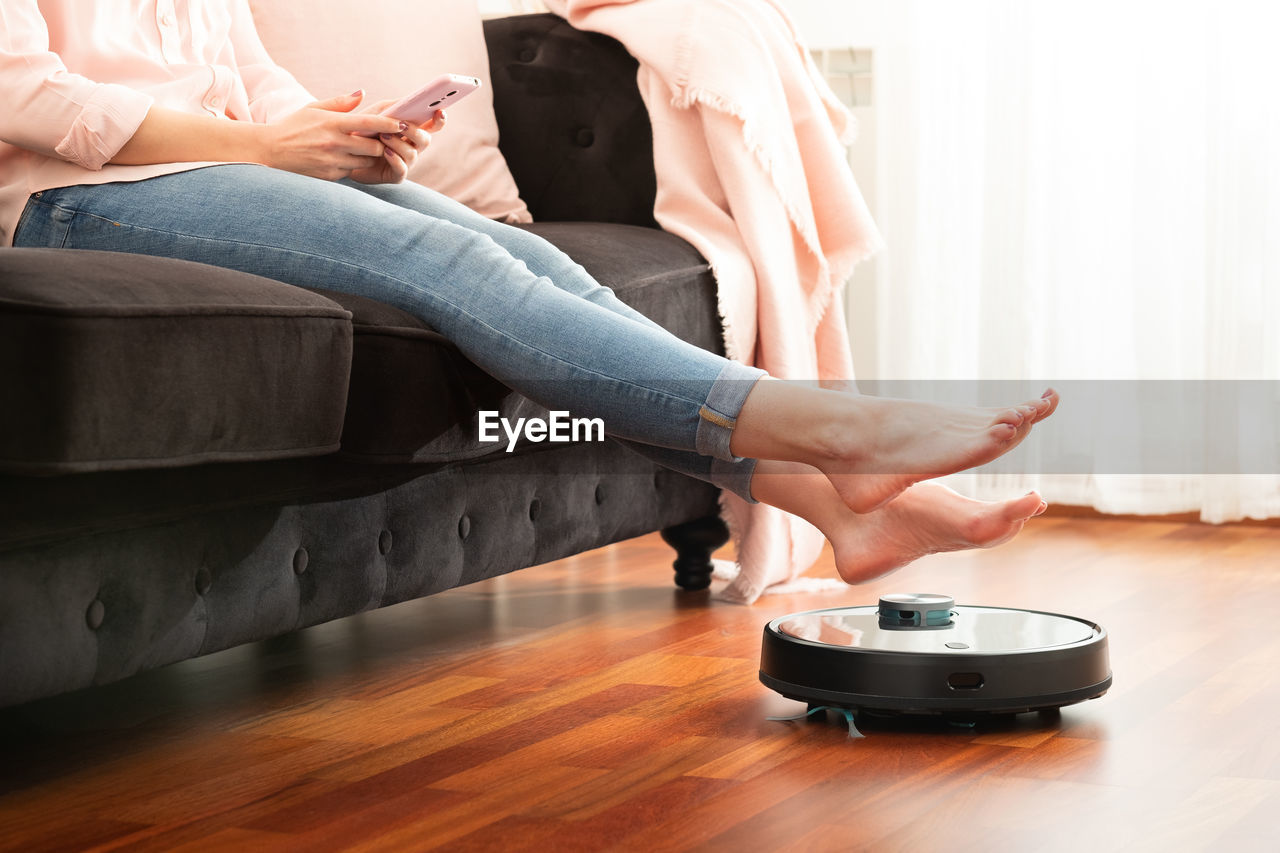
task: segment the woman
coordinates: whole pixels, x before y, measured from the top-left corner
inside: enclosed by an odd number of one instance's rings
[[[0,227],[12,245],[71,247],[173,256],[248,271],[301,286],[345,290],[402,307],[449,337],[480,367],[546,406],[603,419],[608,431],[668,466],[809,519],[833,542],[839,574],[850,583],[882,573],[928,552],[994,544],[1013,535],[1045,506],[1036,494],[1001,503],[972,502],[934,484],[911,484],[989,461],[1012,448],[1057,405],[1056,393],[1006,409],[961,408],[863,397],[769,380],[762,373],[683,343],[627,307],[557,249],[533,235],[486,219],[433,192],[401,181],[446,121],[442,112],[422,127],[411,127],[363,106],[361,92],[317,101],[265,54],[243,0],[8,0],[0,8],[0,90],[9,102],[0,115]]]

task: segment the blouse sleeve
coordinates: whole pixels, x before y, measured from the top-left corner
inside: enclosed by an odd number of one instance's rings
[[[233,17],[230,34],[238,70],[248,95],[252,120],[256,122],[271,122],[318,100],[287,71],[274,63],[262,43],[254,24],[247,0],[231,0]]]
[[[35,0],[5,0],[0,5],[0,140],[47,156],[59,158],[92,170],[101,169],[130,139],[151,108],[153,99],[148,95],[121,85],[99,83],[68,71],[59,57],[49,50],[48,28]]]

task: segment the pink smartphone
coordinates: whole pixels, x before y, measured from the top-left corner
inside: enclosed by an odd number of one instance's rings
[[[437,111],[455,103],[481,86],[480,80],[474,77],[454,74],[445,74],[438,77],[416,92],[400,100],[383,110],[380,114],[399,119],[411,125],[420,125],[431,119]]]

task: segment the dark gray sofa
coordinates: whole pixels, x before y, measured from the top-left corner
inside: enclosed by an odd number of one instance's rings
[[[710,552],[726,540],[713,487],[661,469],[612,441],[571,445],[529,444],[510,454],[476,441],[476,411],[485,408],[526,415],[535,407],[472,366],[446,340],[403,312],[368,300],[296,287],[201,265],[113,253],[0,249],[0,592],[0,706],[108,682],[147,669],[447,589],[660,529],[677,550],[677,583],[690,590],[708,586]],[[573,30],[553,15],[531,15],[487,22],[495,100],[505,155],[537,221],[531,228],[561,246],[628,302],[689,341],[714,350],[721,346],[713,282],[704,260],[685,242],[656,228],[652,215],[654,180],[648,122],[634,82],[635,63],[615,41]]]

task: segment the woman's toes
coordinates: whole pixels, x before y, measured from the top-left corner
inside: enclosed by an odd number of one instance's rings
[[[1005,503],[1002,508],[1001,515],[1006,522],[1011,522],[1028,519],[1044,511],[1047,505],[1039,495],[1034,491],[1017,499],[1011,500]]]
[[[1026,416],[1027,425],[1038,422],[1051,415],[1057,407],[1059,399],[1056,391],[1050,389],[1045,391],[1042,397],[1031,401],[1018,407]]]
[[[1002,410],[995,419],[996,424],[1007,424],[1017,426],[1021,424],[1025,418],[1023,410],[1018,407]]]
[[[1056,390],[1049,388],[1044,393],[1041,399],[1049,402],[1048,410],[1042,413],[1039,417],[1046,417],[1055,411],[1060,401],[1060,396]]]
[[[998,441],[1008,441],[1018,434],[1018,427],[1012,423],[1004,422],[1000,422],[992,426],[989,431],[989,435],[994,439]]]

